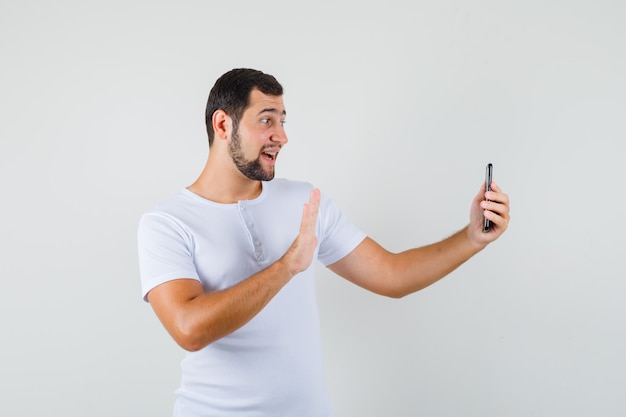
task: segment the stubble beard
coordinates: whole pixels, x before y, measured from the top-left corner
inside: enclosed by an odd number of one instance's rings
[[[273,166],[269,171],[264,170],[261,162],[261,158],[260,154],[255,160],[247,160],[245,157],[241,148],[241,138],[238,133],[238,128],[233,134],[229,146],[229,151],[233,161],[242,174],[251,180],[260,181],[269,181],[274,178],[275,172]]]

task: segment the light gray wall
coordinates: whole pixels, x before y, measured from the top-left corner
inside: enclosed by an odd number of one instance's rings
[[[255,67],[276,75],[285,87],[290,142],[279,160],[278,176],[309,180],[336,199],[357,225],[394,252],[444,238],[466,224],[470,202],[481,184],[485,163],[494,162],[496,180],[512,198],[512,223],[506,235],[441,282],[402,300],[382,299],[353,286],[320,268],[319,295],[330,396],[338,417],[423,416],[506,417],[523,416],[622,416],[626,414],[626,299],[624,169],[626,129],[626,3],[617,0],[573,1],[338,1],[294,2],[34,1],[0,1],[0,181],[2,185],[0,260],[0,408],[4,416],[169,416],[179,376],[178,362],[182,355],[140,296],[135,240],[137,218],[149,206],[192,182],[204,164],[207,148],[203,123],[204,101],[216,77],[234,67]]]

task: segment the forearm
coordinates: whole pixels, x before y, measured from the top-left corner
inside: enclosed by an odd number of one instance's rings
[[[253,275],[236,285],[224,290],[212,292],[201,292],[189,297],[186,301],[179,304],[178,308],[170,310],[176,312],[170,316],[171,323],[164,323],[169,332],[179,345],[185,349],[191,351],[199,350],[219,339],[232,333],[247,323],[263,309],[280,290],[293,276],[284,262],[280,260],[267,268]]]
[[[478,245],[472,242],[468,235],[468,228],[466,227],[448,238],[432,244],[391,255],[389,274],[384,278],[394,297],[400,297],[420,290],[434,283],[452,272],[478,252],[483,249],[485,245]]]

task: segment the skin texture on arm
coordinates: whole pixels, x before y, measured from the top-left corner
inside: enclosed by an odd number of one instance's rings
[[[486,192],[484,183],[472,203],[470,214],[470,224],[450,237],[439,242],[397,253],[389,252],[370,238],[366,238],[354,251],[328,268],[334,272],[359,286],[378,294],[398,298],[420,290],[443,278],[500,236],[508,228],[509,218],[509,199],[496,184],[492,182],[492,192]],[[493,226],[488,233],[482,232],[483,215],[492,221]]]
[[[299,233],[291,246],[281,258],[269,267],[253,275],[236,285],[225,290],[205,293],[201,283],[194,279],[179,279],[166,282],[152,289],[148,294],[148,299],[158,317],[168,332],[181,347],[190,351],[198,350],[238,329],[258,314],[292,277],[305,269],[311,264],[317,241],[315,230],[320,200],[319,190],[315,189],[311,194],[309,202],[304,207]]]

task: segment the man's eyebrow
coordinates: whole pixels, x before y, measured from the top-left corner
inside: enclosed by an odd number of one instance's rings
[[[271,113],[280,114],[283,116],[286,116],[286,112],[284,109],[281,114],[281,112],[275,108],[274,108],[268,107],[270,108],[265,108],[260,111],[259,112],[257,115],[260,115],[267,112]]]

